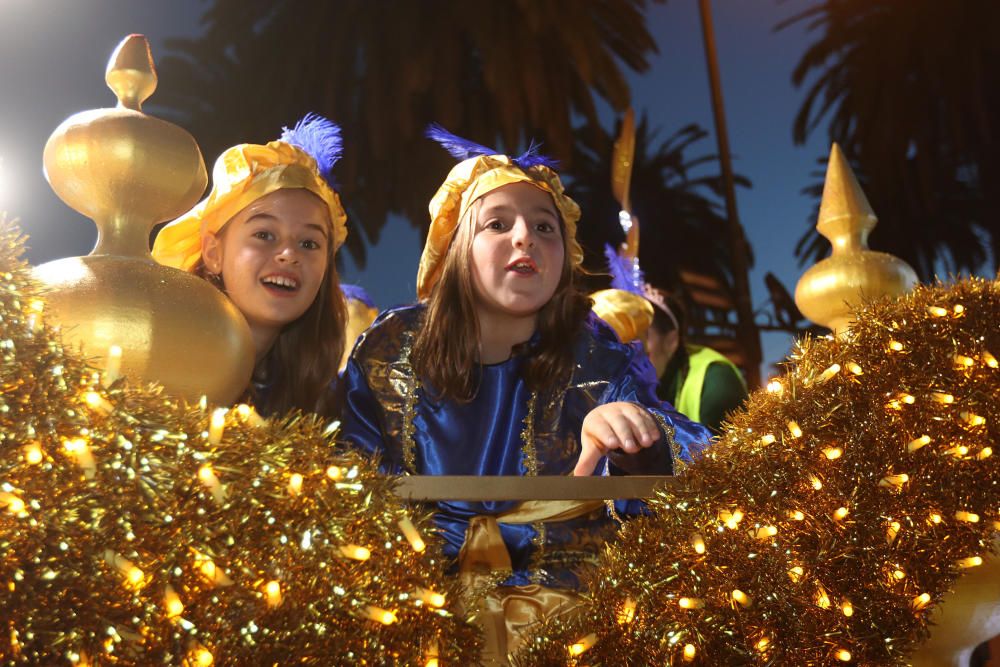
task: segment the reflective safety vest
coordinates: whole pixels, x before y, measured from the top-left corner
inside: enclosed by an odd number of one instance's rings
[[[720,353],[708,347],[693,345],[685,345],[689,360],[689,369],[679,388],[673,404],[676,409],[693,421],[701,422],[701,399],[706,372],[711,363],[721,363],[729,366],[745,386],[745,382],[738,368],[727,358]]]

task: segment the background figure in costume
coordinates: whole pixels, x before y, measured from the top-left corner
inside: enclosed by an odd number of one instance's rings
[[[738,368],[723,355],[710,348],[685,343],[684,330],[685,323],[683,306],[673,297],[667,297],[657,289],[647,286],[646,296],[654,306],[654,316],[645,338],[646,349],[659,380],[657,392],[658,396],[674,405],[679,412],[717,432],[726,416],[741,406],[748,395],[746,383]]]
[[[365,289],[358,285],[343,283],[341,287],[346,303],[347,320],[344,328],[345,334],[345,346],[339,370],[342,373],[346,365],[353,347],[360,336],[374,321],[378,314],[378,310],[374,302]]]
[[[333,402],[332,387],[344,350],[346,310],[333,258],[346,237],[346,216],[339,197],[330,184],[331,170],[343,151],[339,126],[310,113],[291,130],[285,128],[281,138],[265,145],[241,144],[226,150],[214,164],[212,193],[189,212],[162,228],[151,251],[158,262],[200,275],[226,293],[248,321],[255,346],[255,371],[248,395],[262,413],[283,413],[294,408],[329,416]]]
[[[644,275],[638,262],[639,240],[639,220],[624,210],[618,216],[626,238],[617,251],[609,244],[604,245],[608,272],[611,278],[611,288],[597,291],[591,295],[594,313],[612,328],[622,342],[632,345],[641,352],[641,357],[646,362],[643,370],[654,387],[659,379],[656,372],[648,361],[644,346],[648,329],[654,317],[653,306],[644,294]]]
[[[433,128],[430,134],[460,160],[430,203],[431,224],[416,283],[421,304],[385,311],[358,343],[343,376],[342,438],[380,457],[384,470],[397,473],[525,476],[583,474],[676,473],[690,453],[708,441],[709,433],[658,401],[636,349],[620,342],[608,326],[590,313],[590,302],[575,286],[582,252],[574,236],[579,212],[546,159],[530,151],[515,159]],[[574,588],[579,584],[573,570],[592,561],[615,527],[603,503],[579,503],[554,513],[511,502],[440,502],[437,517],[450,556],[458,558],[460,571],[504,571],[509,585]],[[501,553],[499,562],[473,547],[486,534]]]
[[[683,414],[717,432],[725,416],[740,406],[748,395],[745,381],[737,368],[727,359],[710,348],[683,344],[683,319],[679,322],[674,313],[683,313],[674,299],[669,306],[663,294],[646,283],[638,262],[639,220],[623,211],[621,221],[626,240],[617,251],[609,245],[604,246],[612,287],[592,294],[594,312],[612,327],[621,341],[642,347],[652,363],[646,369],[657,388],[659,398],[670,403]]]

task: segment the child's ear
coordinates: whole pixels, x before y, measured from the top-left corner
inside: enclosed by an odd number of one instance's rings
[[[222,263],[222,243],[218,236],[212,232],[208,231],[202,235],[201,244],[202,259],[205,266],[211,273],[217,274],[221,273]]]

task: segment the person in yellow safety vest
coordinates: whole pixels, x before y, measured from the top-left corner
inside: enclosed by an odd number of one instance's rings
[[[748,395],[746,383],[739,369],[727,358],[711,348],[685,343],[683,309],[677,300],[647,285],[645,295],[654,306],[653,322],[646,332],[645,347],[659,379],[658,396],[674,405],[677,410],[692,420],[702,423],[716,432],[727,415],[739,407]]]

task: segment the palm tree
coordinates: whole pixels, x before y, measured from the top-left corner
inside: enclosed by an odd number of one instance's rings
[[[171,53],[160,62],[162,87],[156,99],[199,138],[209,159],[234,142],[266,140],[309,110],[322,113],[344,126],[347,154],[335,171],[354,221],[360,223],[370,242],[375,244],[390,212],[404,214],[416,227],[426,225],[426,203],[452,163],[444,152],[423,137],[424,127],[432,120],[480,142],[517,149],[529,135],[545,141],[547,151],[567,162],[572,158],[572,119],[582,117],[596,124],[596,97],[621,110],[628,105],[630,94],[622,68],[643,72],[657,46],[645,26],[645,0],[434,0],[302,2],[263,0],[215,0],[203,17],[205,32],[200,38],[170,41]],[[363,241],[357,233],[347,247],[363,263]]]
[[[684,126],[661,143],[644,116],[637,125],[630,194],[632,212],[640,221],[640,264],[649,283],[680,295],[688,308],[689,341],[713,344],[741,363],[747,362],[736,340],[735,307],[726,215],[722,201],[723,180],[721,174],[704,171],[718,166],[718,157],[710,153],[691,154],[708,135],[697,123]],[[585,250],[585,264],[592,274],[591,289],[607,287],[603,249],[606,243],[616,246],[625,238],[618,221],[619,204],[614,200],[610,186],[613,137],[599,127],[583,127],[574,162],[573,178],[567,188],[585,212],[577,233]],[[736,184],[749,188],[748,179],[737,175]]]
[[[911,263],[924,280],[932,276],[937,261],[950,270],[977,270],[990,248],[995,269],[1000,255],[1000,60],[1000,4],[989,0],[942,2],[935,0],[828,0],[782,23],[778,28],[807,20],[809,29],[820,33],[816,42],[804,53],[792,76],[797,87],[812,79],[794,125],[794,140],[801,143],[826,120],[830,139],[839,143],[852,162],[880,221],[872,237],[873,247],[894,253]],[[796,250],[802,263],[823,257],[828,245],[811,230],[807,233]]]
[[[725,215],[721,201],[721,175],[703,173],[705,167],[718,165],[715,154],[689,155],[708,134],[696,123],[684,126],[661,143],[644,116],[637,125],[631,184],[631,207],[641,225],[640,262],[649,281],[664,288],[677,289],[681,287],[681,269],[712,276],[728,285],[731,281]],[[586,264],[592,271],[601,272],[604,266],[603,247],[606,242],[616,245],[624,239],[618,220],[619,205],[612,196],[610,178],[613,137],[598,126],[588,126],[579,133],[586,138],[578,144],[569,190],[585,212],[579,228],[579,235],[587,253]],[[738,177],[739,185],[749,186],[746,178]]]

